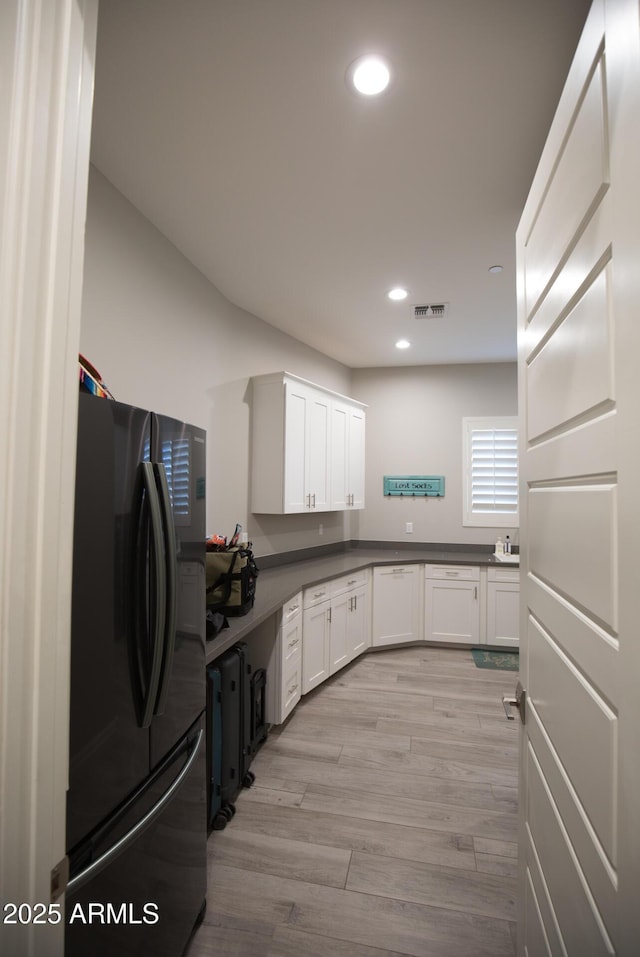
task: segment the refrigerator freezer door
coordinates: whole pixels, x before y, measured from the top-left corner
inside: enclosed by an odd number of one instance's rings
[[[206,695],[205,672],[205,455],[205,432],[167,417],[153,415],[152,457],[159,474],[159,486],[166,478],[172,530],[176,563],[175,578],[175,610],[173,615],[174,631],[167,637],[168,643],[157,711],[151,726],[151,768],[155,767],[205,707]]]
[[[150,632],[153,627],[153,614],[146,597],[137,603],[134,599],[134,581],[148,578],[148,566],[136,556],[145,545],[144,515],[140,514],[144,497],[139,463],[150,454],[151,414],[117,403],[82,394],[79,398],[78,450],[75,509],[71,653],[70,742],[70,777],[67,804],[67,847],[72,847],[116,808],[149,774],[149,731],[140,727],[141,702],[134,678],[150,667]],[[135,614],[141,619],[137,647],[133,643]]]
[[[206,893],[206,756],[204,719],[203,715],[165,760],[141,794],[118,818],[113,827],[105,823],[91,849],[95,860],[115,847],[122,850],[80,886],[72,882],[84,849],[71,856],[72,878],[66,898],[65,957],[149,957],[181,957],[203,906]]]

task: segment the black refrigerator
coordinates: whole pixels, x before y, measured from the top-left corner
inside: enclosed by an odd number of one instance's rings
[[[180,421],[81,392],[79,400],[73,571],[70,710],[70,770],[67,800],[67,845],[69,881],[66,897],[65,957],[150,957],[180,957],[204,911],[206,891],[205,608],[205,433]]]

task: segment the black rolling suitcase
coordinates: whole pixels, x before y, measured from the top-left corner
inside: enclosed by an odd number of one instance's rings
[[[243,679],[240,657],[235,647],[224,654],[217,663],[221,680],[221,727],[222,733],[221,756],[221,806],[230,806],[234,810],[233,803],[241,789],[244,765],[242,740],[243,710],[243,697],[242,693]]]
[[[207,669],[208,717],[209,803],[209,827],[215,830],[223,829],[235,812],[235,801],[242,787],[251,787],[256,777],[250,769],[253,757],[268,734],[265,716],[266,694],[266,674],[263,668],[253,672],[248,655],[248,646],[244,643],[238,643]]]
[[[254,709],[253,680],[252,669],[248,654],[248,646],[244,643],[240,643],[231,650],[238,656],[241,679],[240,704],[241,719],[240,734],[240,781],[243,787],[249,787],[255,782],[255,775],[250,770],[250,765],[256,749],[253,736],[254,725],[253,714]]]
[[[230,803],[223,805],[222,798],[222,689],[220,669],[214,665],[207,667],[207,820],[209,829],[219,830],[224,828],[236,809]]]
[[[266,739],[268,731],[268,726],[266,722],[266,670],[262,668],[255,671],[251,676],[250,692],[251,696],[251,710],[250,753],[251,759]]]

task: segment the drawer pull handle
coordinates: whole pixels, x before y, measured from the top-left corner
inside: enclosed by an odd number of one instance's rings
[[[294,693],[298,690],[298,683],[294,683],[288,690],[288,695],[290,695]]]
[[[288,647],[289,649],[293,648],[298,644],[299,640],[297,637],[296,639],[289,642]]]
[[[445,573],[447,576],[456,577],[460,574],[459,573],[458,571],[446,571]]]
[[[300,608],[299,604],[294,604],[296,605],[289,606],[288,610],[291,614],[295,612]]]

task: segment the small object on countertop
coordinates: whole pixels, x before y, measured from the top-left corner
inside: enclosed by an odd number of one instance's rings
[[[500,538],[498,538],[495,544],[494,553],[495,555],[500,556],[504,555],[505,551],[504,544]]]
[[[506,539],[504,545],[504,553],[507,554],[511,554],[512,548],[511,550],[511,545],[510,538],[507,534]]]

